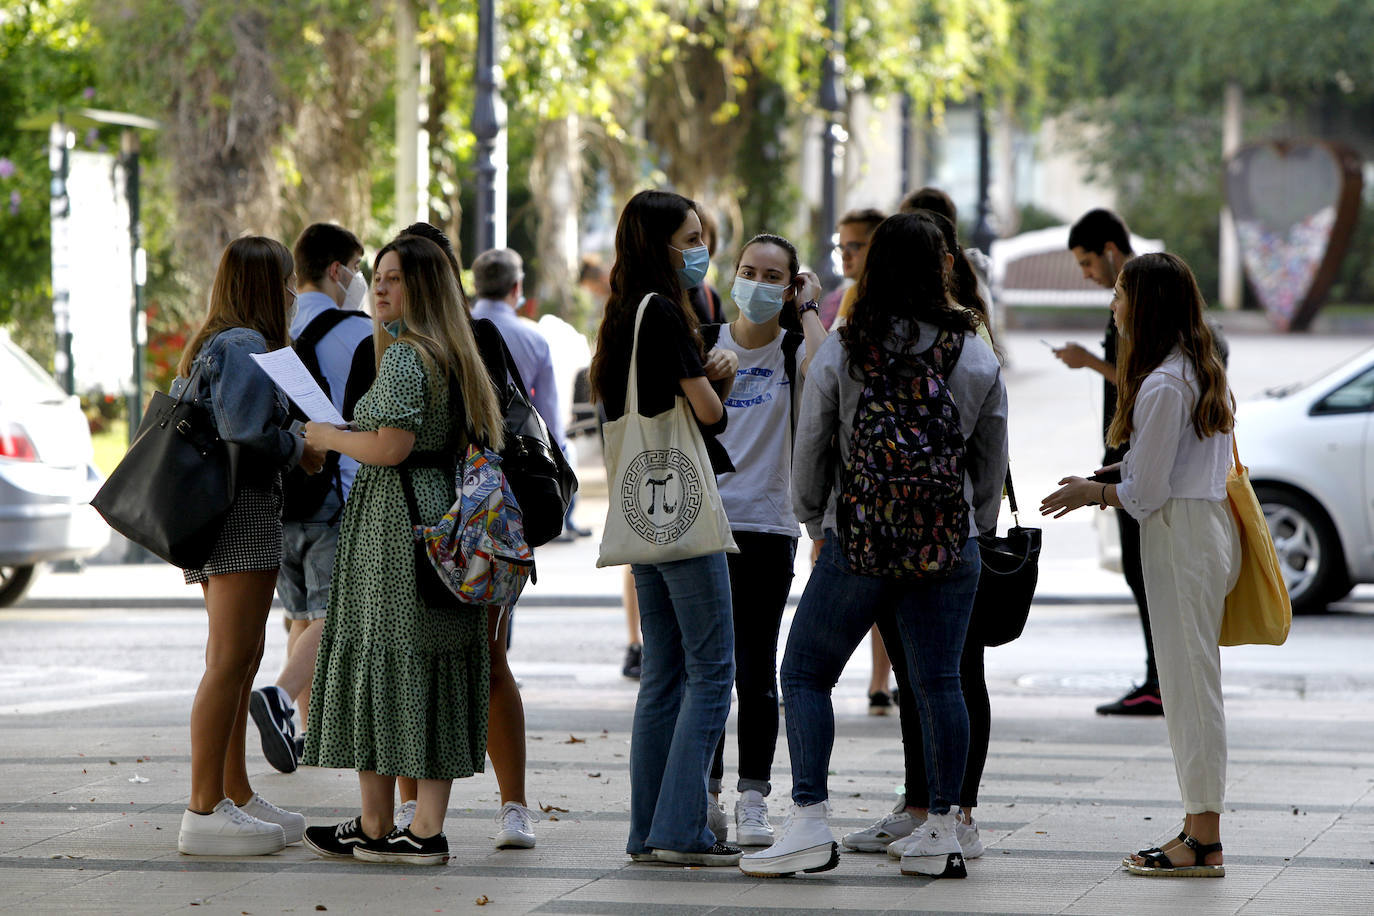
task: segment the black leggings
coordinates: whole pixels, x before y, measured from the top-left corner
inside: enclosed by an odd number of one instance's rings
[[[780,627],[792,580],[797,538],[784,535],[733,531],[740,553],[727,555],[732,595],[736,673],[735,689],[738,703],[739,791],[754,789],[768,796],[779,725],[776,673],[777,646]],[[710,775],[710,791],[719,793],[724,775],[725,733],[721,733]]]
[[[969,721],[969,747],[958,805],[965,809],[976,807],[978,790],[986,761],[990,737],[990,703],[985,678],[983,641],[971,622],[961,659],[961,684]],[[899,716],[902,735],[907,805],[926,808],[930,802],[925,796],[928,784],[921,724],[915,702],[916,694],[910,682],[903,645],[891,612],[879,613],[877,625],[888,652],[899,691]]]

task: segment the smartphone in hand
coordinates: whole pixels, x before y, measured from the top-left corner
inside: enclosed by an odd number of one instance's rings
[[[1097,483],[1114,484],[1120,484],[1122,480],[1121,470],[1118,466],[1101,472],[1090,475],[1086,479]]]

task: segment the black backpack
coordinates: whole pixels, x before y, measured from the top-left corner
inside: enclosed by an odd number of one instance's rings
[[[505,443],[500,452],[502,467],[521,511],[527,541],[531,547],[541,546],[561,534],[567,510],[578,487],[578,480],[558,445],[552,438],[544,421],[530,401],[518,369],[497,328],[488,319],[474,321],[474,333],[488,373],[496,386],[504,420]]]
[[[309,475],[297,467],[286,474],[283,481],[283,521],[305,522],[316,514],[330,492],[338,492],[342,506],[342,485],[339,464],[339,453],[331,451],[327,455],[323,468],[317,474]],[[329,308],[310,321],[292,345],[301,360],[326,395],[332,398],[329,384],[320,365],[316,349],[319,342],[342,321],[355,316],[371,320],[364,311]],[[375,380],[375,355],[370,337],[356,349],[345,390],[342,414],[350,422],[357,401]],[[291,419],[303,421],[308,418],[292,403]],[[328,522],[332,525],[340,515],[338,511]]]

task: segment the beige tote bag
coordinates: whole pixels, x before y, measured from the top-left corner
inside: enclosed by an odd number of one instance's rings
[[[597,567],[635,563],[663,563],[722,552],[737,552],[704,442],[686,398],[679,394],[673,409],[649,418],[639,414],[637,355],[640,326],[652,294],[642,300],[637,310],[623,417],[604,424],[604,456],[609,492],[609,504]]]

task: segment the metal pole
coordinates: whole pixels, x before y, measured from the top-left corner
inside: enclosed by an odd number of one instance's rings
[[[988,124],[984,97],[981,92],[976,95],[979,156],[977,215],[972,235],[972,245],[986,253],[997,236],[989,222],[990,207],[989,192],[991,163]]]
[[[844,68],[842,29],[842,0],[827,0],[827,27],[829,31],[820,89],[820,105],[826,116],[822,131],[821,176],[822,204],[815,262],[818,266],[823,287],[830,290],[839,282],[840,276],[836,269],[833,253],[835,227],[838,219],[838,186],[843,165],[844,145],[847,135],[839,121],[839,116],[844,106],[844,93],[840,78]]]
[[[51,252],[55,343],[54,366],[56,378],[68,395],[74,394],[74,371],[70,322],[70,251],[69,232],[70,202],[67,185],[69,173],[69,149],[74,143],[74,136],[60,116],[50,129],[49,165],[53,174],[50,205],[51,227]]]
[[[496,18],[494,0],[479,0],[475,107],[472,127],[477,141],[476,172],[476,253],[506,245],[506,185],[505,106],[500,94],[502,79],[495,59],[499,25]]]
[[[129,223],[132,285],[131,333],[133,346],[132,393],[128,401],[129,428],[128,433],[131,445],[141,423],[143,406],[144,378],[144,356],[147,343],[147,329],[145,304],[146,254],[141,245],[140,142],[137,133],[131,129],[124,129],[121,138],[122,155],[125,172],[125,188],[129,212]]]

